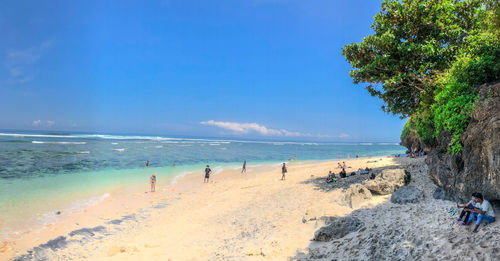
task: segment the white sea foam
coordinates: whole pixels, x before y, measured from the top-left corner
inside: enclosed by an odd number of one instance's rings
[[[120,148],[116,149],[112,149],[115,151],[121,152],[125,151],[125,148]]]
[[[33,144],[61,144],[68,145],[66,144],[79,145],[83,145],[87,143],[88,142],[64,142],[56,141],[58,142],[54,141],[32,141]]]
[[[80,154],[89,154],[92,152],[88,151],[80,151],[76,153]]]

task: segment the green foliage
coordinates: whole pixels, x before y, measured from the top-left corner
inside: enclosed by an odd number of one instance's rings
[[[452,138],[448,151],[456,155],[463,149],[459,139],[470,122],[470,116],[478,96],[475,86],[500,79],[500,4],[498,0],[383,0],[382,9],[376,16],[372,27],[375,33],[364,38],[361,43],[355,43],[344,46],[342,52],[353,69],[349,72],[355,83],[368,83],[367,89],[371,95],[381,98],[384,102],[383,111],[399,114],[402,118],[410,116],[402,132],[402,139],[411,132],[415,132],[426,145],[435,145],[439,132],[445,131],[451,134]]]
[[[469,47],[469,51],[464,53],[452,66],[448,73],[444,78],[444,86],[436,91],[435,102],[431,107],[432,114],[434,115],[434,120],[435,130],[434,137],[438,137],[439,131],[444,130],[452,134],[452,139],[448,148],[448,151],[453,154],[458,154],[462,149],[460,138],[470,121],[470,116],[475,103],[479,97],[474,87],[481,84],[494,81],[500,79],[500,41],[495,38],[493,34],[488,32],[480,34],[471,38]]]
[[[354,83],[369,83],[367,89],[371,95],[381,98],[385,103],[383,110],[406,117],[414,113],[417,109],[420,103],[422,93],[433,94],[435,77],[450,67],[469,32],[479,25],[485,5],[484,1],[476,0],[463,1],[459,0],[402,0],[385,0],[382,4],[382,9],[376,16],[372,27],[376,34],[365,37],[361,43],[355,43],[344,46],[342,53],[353,68],[350,73]]]
[[[415,118],[416,132],[424,144],[431,146],[435,144],[436,139],[433,135],[435,130],[434,123],[431,112],[428,108],[422,109],[424,108],[420,108],[414,115]]]
[[[453,135],[451,143],[448,151],[455,155],[462,150],[462,146],[460,143],[460,137],[468,125],[470,120],[470,115],[474,104],[478,97],[474,89],[469,84],[462,82],[450,82],[435,96],[436,103],[432,105],[432,112],[434,116],[434,123],[436,128],[434,134],[436,138],[441,130],[445,130]]]
[[[415,123],[413,119],[411,118],[409,118],[405,124],[402,131],[400,138],[400,140],[404,140],[409,133],[413,131],[415,131]]]

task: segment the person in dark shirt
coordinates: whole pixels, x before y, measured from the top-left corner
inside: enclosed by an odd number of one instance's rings
[[[246,173],[246,159],[243,164],[243,166],[241,172],[242,173]]]
[[[285,175],[287,172],[286,164],[284,163],[283,162],[282,169],[282,176],[281,180],[285,180]]]
[[[204,183],[209,183],[209,180],[211,172],[212,172],[209,166],[210,165],[207,165],[205,170],[205,174]]]

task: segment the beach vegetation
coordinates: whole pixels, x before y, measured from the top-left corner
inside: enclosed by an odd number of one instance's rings
[[[440,132],[445,131],[452,136],[448,149],[448,153],[457,154],[463,149],[460,138],[470,122],[474,104],[478,99],[477,86],[500,79],[500,26],[499,2],[492,0],[402,0],[385,0],[380,11],[375,17],[372,27],[374,34],[364,38],[361,43],[355,43],[344,46],[342,52],[352,67],[350,74],[355,84],[367,83],[366,88],[371,95],[381,98],[384,102],[383,110],[409,119],[402,131],[402,139],[412,130],[417,133],[422,142],[428,145],[435,144]]]

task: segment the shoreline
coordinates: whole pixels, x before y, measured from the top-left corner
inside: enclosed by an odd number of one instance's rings
[[[180,201],[182,206],[193,195],[199,194],[198,190],[206,190],[211,184],[214,188],[226,183],[253,182],[270,173],[279,173],[279,163],[272,163],[257,167],[249,167],[246,174],[240,174],[238,170],[228,168],[212,176],[210,184],[202,184],[202,174],[188,174],[178,179],[174,184],[170,184],[165,187],[159,186],[156,193],[145,193],[144,188],[149,189],[149,183],[140,188],[132,187],[120,188],[95,206],[84,210],[80,213],[66,218],[57,224],[46,228],[42,233],[26,233],[21,240],[9,241],[0,255],[4,255],[9,258],[21,255],[31,248],[54,239],[82,229],[102,226],[112,221],[119,222],[124,216],[131,215],[159,210],[168,209],[170,205]],[[302,179],[308,170],[313,169],[316,173],[318,168],[324,169],[324,176],[328,173],[328,168],[338,172],[334,167],[338,160],[321,160],[323,161],[292,162],[289,166],[289,171],[302,173]],[[149,224],[155,220],[150,218],[158,213],[153,213],[148,217],[137,217],[139,223]],[[351,160],[346,162],[366,165],[369,158]],[[249,186],[241,186],[241,190],[251,190],[259,187],[250,183]],[[385,157],[370,157],[373,158],[389,158]],[[159,184],[163,184],[161,180]]]

